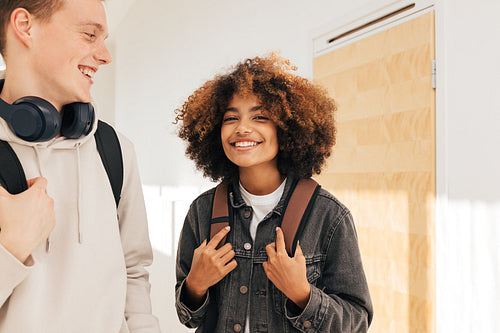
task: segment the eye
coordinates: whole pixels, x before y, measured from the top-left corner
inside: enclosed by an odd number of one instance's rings
[[[238,119],[237,118],[236,116],[228,115],[230,116],[225,116],[223,119],[224,124],[226,122],[234,121]]]
[[[255,116],[254,119],[257,120],[269,120],[269,118],[265,116],[261,115],[257,115],[259,116]]]
[[[94,33],[88,32],[84,32],[84,33],[87,37],[89,39],[93,40],[97,37]]]

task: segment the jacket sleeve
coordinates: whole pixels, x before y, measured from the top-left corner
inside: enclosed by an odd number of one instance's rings
[[[177,314],[181,323],[190,328],[200,327],[203,324],[210,302],[211,295],[209,290],[203,304],[197,309],[191,309],[185,304],[184,299],[185,280],[190,270],[194,251],[201,243],[199,232],[196,232],[198,223],[198,218],[196,213],[195,202],[193,202],[186,217],[179,239],[176,262],[176,276],[177,282],[175,287],[176,303],[175,303]]]
[[[0,309],[5,304],[8,299],[15,288],[28,276],[32,265],[35,263],[30,255],[24,264],[23,264],[8,251],[0,244],[0,269],[2,273],[0,275]]]
[[[367,332],[373,313],[372,305],[363,268],[355,229],[352,216],[348,210],[344,210],[339,213],[339,217],[332,226],[332,236],[329,242],[326,261],[321,273],[321,278],[317,286],[311,285],[311,293],[308,303],[301,313],[291,301],[287,300],[285,308],[287,318],[291,321],[293,326],[302,332],[310,333],[314,332],[359,333]]]
[[[160,332],[159,323],[156,317],[152,315],[150,292],[149,274],[146,267],[152,264],[153,254],[149,238],[145,205],[142,190],[135,153],[132,143],[120,134],[119,137],[123,156],[124,176],[121,197],[118,209],[118,216],[121,240],[127,272],[127,287],[125,309],[126,326],[130,332]]]

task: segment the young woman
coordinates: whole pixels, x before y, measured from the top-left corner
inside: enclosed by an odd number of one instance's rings
[[[319,173],[335,142],[334,112],[336,107],[325,91],[304,78],[291,73],[294,69],[288,61],[273,54],[266,58],[257,57],[238,64],[231,73],[217,76],[194,92],[177,112],[177,121],[181,121],[179,136],[188,142],[186,153],[209,178],[226,184],[229,225],[210,238],[212,210],[215,188],[200,195],[191,205],[180,236],[177,258],[176,308],[181,322],[189,327],[199,327],[198,332],[366,332],[371,321],[373,310],[359,251],[354,223],[349,210],[327,191],[320,189],[308,209],[307,219],[301,223],[294,246],[295,252],[288,254],[281,223],[299,179],[307,179]]]

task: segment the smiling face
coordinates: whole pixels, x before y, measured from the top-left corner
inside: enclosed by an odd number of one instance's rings
[[[104,43],[108,33],[107,23],[103,3],[99,0],[68,0],[60,10],[56,11],[48,22],[43,22],[34,18],[32,31],[33,41],[33,62],[32,79],[38,87],[41,96],[51,101],[54,105],[59,106],[77,101],[84,102],[91,102],[90,89],[93,83],[93,77],[101,65],[111,62],[111,57]]]
[[[273,121],[269,119],[267,113],[263,108],[259,100],[255,95],[251,94],[245,97],[235,94],[231,100],[224,114],[221,129],[221,138],[224,151],[229,160],[239,167],[240,173],[249,169],[260,170],[268,170],[277,171],[277,161],[278,147],[277,128]]]

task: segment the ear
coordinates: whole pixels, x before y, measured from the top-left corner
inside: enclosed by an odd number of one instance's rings
[[[31,36],[32,38],[31,32],[33,21],[33,17],[30,12],[23,8],[17,8],[11,13],[9,25],[15,35],[25,46],[29,47],[31,44]]]

